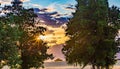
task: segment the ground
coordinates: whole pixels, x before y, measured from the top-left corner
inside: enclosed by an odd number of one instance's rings
[[[80,69],[80,66],[76,66],[66,65],[68,64],[64,61],[61,61],[57,62],[45,62],[45,68],[43,69]],[[117,65],[114,65],[113,69],[120,69],[120,61],[119,61],[115,64]],[[91,66],[88,65],[88,66],[83,69],[91,69]],[[1,68],[4,69],[9,69],[8,66],[3,67],[5,68]],[[42,69],[44,68],[40,68],[38,69]],[[32,69],[34,69],[33,67]]]

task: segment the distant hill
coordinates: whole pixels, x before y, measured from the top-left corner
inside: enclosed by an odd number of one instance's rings
[[[54,60],[55,62],[64,61],[62,59],[58,58]]]

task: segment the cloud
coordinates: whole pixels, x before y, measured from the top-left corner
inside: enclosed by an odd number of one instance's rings
[[[45,22],[42,24],[44,24],[55,27],[59,27],[64,24],[68,22],[68,18],[70,17],[66,17],[65,14],[61,14],[57,11],[49,12],[47,12],[48,8],[44,8],[40,9],[38,8],[34,8],[34,12],[37,14],[39,19]]]
[[[11,4],[11,1],[13,0],[0,0],[0,3],[3,4]]]
[[[11,2],[13,0],[0,0],[0,2]]]
[[[0,12],[0,17],[2,17],[6,16],[6,14],[2,12],[1,14]]]
[[[66,7],[66,9],[74,11],[76,10],[76,8],[70,7]]]
[[[21,0],[19,1],[25,2],[29,2],[31,0]]]
[[[40,13],[43,12],[47,12],[48,13],[56,11],[56,3],[53,3],[49,5],[46,7],[44,7],[38,4],[29,3],[29,7],[30,6],[34,8],[36,9],[34,10],[39,9],[38,13],[39,11]],[[28,4],[27,3],[27,5],[28,5]]]
[[[45,41],[48,43],[48,46],[52,46],[56,45],[63,44],[69,39],[66,35],[65,37],[65,30],[64,29],[60,27],[61,28],[48,27],[48,30],[53,30],[55,32],[51,33],[45,35],[46,37]],[[47,32],[47,31],[46,30],[46,32]]]
[[[39,9],[43,7],[41,5],[32,3],[27,2],[23,4],[24,7],[29,8],[35,8]]]
[[[46,45],[50,46],[59,45],[60,44],[64,44],[68,39],[69,41],[69,37],[65,35],[66,31],[65,33],[66,26],[65,24],[68,22],[67,16],[66,18],[64,15],[58,13],[60,12],[54,11],[50,11],[52,12],[45,11],[49,9],[47,8],[38,9],[40,8],[34,8],[34,12],[38,15],[38,20],[42,21],[41,20],[43,21],[37,24],[40,26],[42,26],[48,29],[46,30],[48,31],[44,32],[45,36],[44,34],[44,39],[43,40],[49,44]]]
[[[50,14],[52,14],[50,17],[54,17],[54,18],[60,18],[60,17],[71,17],[73,15],[70,13],[75,12],[75,6],[70,4],[64,4],[64,5],[57,3],[56,2],[52,3],[51,4],[45,7],[42,6],[38,4],[33,4],[33,3],[26,4],[26,6],[30,7],[30,6],[34,8],[36,8],[35,10],[35,12],[40,13],[41,14],[42,13],[48,14],[47,16],[49,16]],[[54,15],[52,13],[54,13]],[[55,14],[55,13],[57,13]],[[38,9],[37,8],[38,8]],[[37,9],[37,10],[36,9]],[[38,10],[39,9],[39,10]]]
[[[72,17],[72,12],[73,14],[76,10],[75,5],[69,4],[65,4],[61,5],[60,3],[59,7],[60,5],[59,9],[60,7],[62,11],[60,11],[66,15],[63,16]]]
[[[42,6],[38,4],[31,4],[33,3],[29,4],[33,6],[31,7],[42,8]]]
[[[58,13],[64,15],[62,14],[67,15],[65,14],[71,15],[72,12],[75,12],[75,6],[70,4],[64,4],[64,5],[59,3],[53,2],[55,3],[52,3],[46,7],[44,8],[46,8],[46,12],[53,12],[57,11]],[[69,10],[69,11],[68,12],[68,10]]]
[[[63,45],[61,44],[59,45],[50,47],[47,52],[49,54],[53,54],[54,57],[56,57],[52,60],[46,60],[46,62],[50,62],[55,60],[59,58],[63,60],[64,61],[65,61],[65,57],[62,52]]]
[[[75,5],[69,4],[62,4],[56,2],[52,3],[46,7],[39,8],[44,10],[42,11],[45,12],[49,13],[54,12],[56,12],[59,13],[53,16],[57,17],[66,16],[67,17],[71,17],[73,15],[71,13],[75,12],[76,8],[75,9]],[[41,14],[41,11],[40,12]]]
[[[58,27],[54,27],[43,24],[42,24],[38,26],[42,26],[46,28],[47,29],[44,33],[44,37],[43,41],[47,42],[48,47],[49,46],[53,46],[55,45],[64,44],[68,39],[69,41],[69,37],[64,34],[66,33],[64,28],[62,26]]]
[[[56,9],[57,3],[53,3],[49,5],[45,8],[47,8],[46,12],[51,12],[56,11]]]
[[[60,15],[57,11],[53,12],[49,12],[38,10],[40,9],[35,8],[34,11],[37,12],[39,12],[37,14],[39,19],[44,21],[44,23],[42,24],[44,24],[55,27],[59,27],[64,24],[68,22],[68,21],[67,17],[64,17]],[[39,13],[41,12],[42,12],[44,13]],[[60,16],[57,16],[58,15]]]
[[[69,10],[73,12],[77,9],[76,8],[75,5],[70,4],[66,4],[61,7],[62,8],[65,10]]]
[[[53,3],[51,4],[46,7],[42,7],[38,8],[42,10],[40,11],[48,12],[46,13],[55,12],[57,7],[56,8],[57,4],[55,3]],[[35,6],[35,8],[36,8],[36,7]]]

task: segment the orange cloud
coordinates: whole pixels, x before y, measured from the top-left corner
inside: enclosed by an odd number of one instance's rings
[[[19,1],[26,2],[31,1],[29,0],[21,0]]]

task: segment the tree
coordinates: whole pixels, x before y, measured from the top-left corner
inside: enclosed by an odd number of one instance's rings
[[[20,66],[22,62],[20,58],[21,58],[20,55],[21,54],[17,51],[19,50],[17,46],[16,41],[20,39],[19,38],[21,34],[21,33],[18,28],[17,26],[13,26],[11,22],[10,23],[11,20],[10,19],[5,17],[4,19],[4,17],[0,17],[0,21],[1,19],[0,24],[0,67],[5,66],[3,65],[8,65],[12,67],[10,68],[17,68],[18,69]]]
[[[119,37],[119,33],[118,33],[120,26],[120,20],[119,22],[120,17],[118,16],[120,16],[120,12],[119,8],[115,7],[117,6],[113,6],[109,8],[108,11],[108,27],[105,27],[105,32],[104,30],[105,34],[105,44],[103,44],[107,46],[108,45],[109,46],[107,51],[109,51],[109,52],[105,54],[107,54],[106,59],[106,63],[107,61],[106,66],[105,64],[106,68],[107,69],[109,69],[109,65],[111,65],[115,64],[115,60],[116,62],[115,58],[117,57],[114,55],[120,51],[118,45],[119,47],[119,42],[118,44],[119,40],[118,42],[119,38],[116,39],[115,37]],[[110,62],[107,62],[108,60]]]
[[[19,48],[21,52],[21,57],[22,63],[21,67],[22,65],[22,69],[28,69],[32,67],[37,67],[35,68],[42,67],[43,67],[43,62],[46,58],[47,59],[53,55],[49,54],[46,53],[48,48],[46,45],[46,43],[45,43],[39,39],[40,40],[36,39],[41,35],[44,35],[42,34],[46,29],[42,27],[37,27],[35,26],[35,22],[36,14],[33,13],[33,9],[29,9],[27,10],[21,10],[21,13],[17,16],[13,16],[13,21],[19,25],[19,29],[23,32],[21,36],[20,35],[20,39],[19,41],[18,39],[19,45],[20,43]],[[29,27],[32,27],[30,28],[34,30],[30,31],[29,32]]]
[[[109,25],[111,25],[119,29],[120,27],[120,11],[118,7],[114,6],[112,6],[111,8],[110,6],[108,13],[109,13],[108,18],[109,16],[108,23],[109,21]]]
[[[6,60],[11,63],[6,63],[12,67],[13,65],[12,61],[15,60],[19,61],[18,60],[16,55],[19,55],[20,62],[19,64],[21,65],[22,69],[28,69],[32,67],[37,67],[35,68],[42,67],[43,67],[43,62],[46,58],[47,59],[53,55],[49,54],[46,53],[48,48],[45,43],[41,40],[39,38],[39,40],[37,39],[39,35],[43,35],[43,33],[46,29],[42,27],[38,26],[40,27],[35,26],[36,20],[35,22],[35,18],[38,16],[35,14],[34,15],[34,10],[32,9],[25,9],[21,7],[19,7],[21,5],[15,3],[15,1],[12,6],[13,7],[9,6],[4,6],[6,7],[2,9],[5,10],[10,10],[8,9],[14,10],[10,13],[5,14],[7,15],[4,19],[2,16],[1,20],[5,22],[0,23],[3,24],[1,28],[2,28],[2,32],[8,32],[3,34],[7,36],[3,36],[3,38],[8,37],[10,35],[10,38],[12,39],[9,39],[11,43],[8,43],[8,42],[6,39],[4,44],[6,45],[6,48],[4,49],[6,50],[2,50],[2,48],[1,49],[0,51],[4,52],[3,53],[3,55],[1,55],[1,60],[5,59]],[[9,25],[6,27],[10,29],[6,29],[9,31],[3,30],[4,24],[5,24]],[[10,50],[9,49],[10,46],[7,45],[8,44],[6,43],[11,44],[11,49],[12,50]],[[33,30],[31,32],[29,29],[30,26]],[[14,61],[14,65],[17,65],[17,62]],[[4,47],[5,47],[4,45],[1,45],[1,47]],[[10,51],[9,52],[4,51],[8,50]],[[10,56],[9,56],[5,54],[10,54]],[[13,29],[14,27],[14,30],[11,31],[11,29]],[[14,40],[11,38],[12,37],[14,37]],[[3,57],[7,57],[10,59],[5,58]],[[11,26],[11,28],[7,27],[10,26]],[[5,23],[8,22],[10,23]],[[8,33],[10,32],[11,34]],[[1,34],[2,34],[4,33],[0,33]],[[9,64],[12,63],[11,65]],[[16,7],[17,5],[18,7]],[[16,41],[16,45],[15,43]],[[12,54],[12,58],[11,56]],[[15,68],[14,66],[13,68]]]
[[[35,26],[35,22],[36,23],[34,19],[36,18],[36,16],[33,12],[33,9],[31,9],[27,10],[24,14],[23,12],[23,17],[27,17],[24,22],[27,20],[27,23],[23,24],[22,24],[21,28],[22,26],[22,30],[24,30],[24,34],[22,35],[20,41],[19,39],[20,44],[21,56],[22,61],[23,61],[22,65],[22,69],[28,69],[32,67],[36,67],[36,68],[40,67],[44,67],[43,65],[43,61],[47,59],[52,57],[52,56],[51,54],[47,54],[47,49],[49,48],[45,45],[47,44],[43,42],[39,37],[40,35],[44,35],[43,32],[46,31],[46,28],[39,26]],[[29,28],[30,26],[32,30],[29,30]]]
[[[108,69],[111,64],[112,66],[115,62],[115,55],[117,51],[118,53],[118,48],[114,39],[117,34],[118,29],[109,25],[108,22],[108,1],[106,0],[101,1],[95,0],[77,0],[78,4],[76,7],[77,7],[76,14],[75,12],[74,16],[67,25],[68,27],[67,31],[67,35],[70,36],[71,39],[70,40],[66,42],[66,46],[64,46],[63,51],[66,57],[66,60],[71,64],[76,64],[83,65],[83,69],[87,64],[91,64],[93,67],[93,69],[95,69],[95,67],[96,65],[98,69],[101,67],[101,68],[106,67],[106,69]]]

